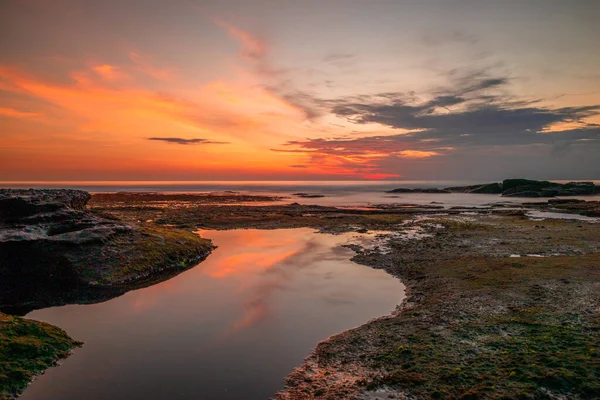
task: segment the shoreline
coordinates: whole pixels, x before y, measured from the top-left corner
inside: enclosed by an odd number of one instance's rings
[[[170,229],[174,227],[190,232],[199,229],[277,229],[307,227],[326,233],[383,231],[383,237],[374,238],[368,247],[348,245],[355,253],[351,260],[362,265],[384,270],[405,285],[405,299],[388,315],[378,317],[319,342],[303,363],[289,374],[286,388],[275,395],[277,399],[317,398],[324,399],[432,398],[487,398],[518,397],[529,391],[540,396],[578,395],[581,399],[600,394],[600,387],[578,381],[600,371],[600,366],[591,361],[573,377],[562,373],[577,367],[566,360],[561,367],[544,366],[536,357],[540,353],[557,364],[559,357],[544,351],[564,348],[573,357],[594,357],[581,346],[600,346],[600,333],[582,336],[585,332],[600,332],[600,297],[591,289],[600,288],[600,275],[592,266],[600,266],[600,224],[575,220],[534,220],[525,215],[528,210],[548,210],[597,215],[597,202],[525,203],[517,209],[501,206],[485,208],[461,207],[440,210],[425,206],[403,205],[364,210],[294,204],[284,205],[256,205],[236,204],[220,205],[193,200],[184,207],[149,204],[147,194],[133,195],[126,206],[105,194],[103,201],[90,201],[90,213],[127,224],[135,224],[141,229]],[[558,342],[530,342],[540,336],[556,337]],[[523,371],[516,360],[528,360],[535,366]],[[536,355],[518,353],[518,348],[533,348]],[[517,352],[509,357],[498,353],[498,348]],[[154,194],[151,202],[165,203],[165,198]],[[151,286],[157,279],[144,280],[144,286]]]
[[[600,394],[600,386],[568,384],[559,388],[536,386],[535,379],[522,385],[529,388],[504,388],[505,382],[495,382],[493,377],[486,378],[491,382],[481,385],[464,383],[447,386],[438,381],[437,389],[431,388],[422,393],[423,382],[437,377],[431,371],[418,374],[391,372],[384,363],[395,363],[400,359],[407,358],[403,353],[409,351],[410,346],[402,336],[409,335],[410,328],[400,329],[400,337],[396,331],[394,340],[384,340],[379,349],[371,349],[373,343],[353,344],[369,338],[377,341],[372,334],[377,327],[406,323],[410,315],[428,309],[433,290],[443,286],[444,280],[435,283],[439,276],[415,274],[414,269],[396,269],[375,260],[368,254],[359,254],[353,259],[360,264],[382,269],[401,280],[406,286],[406,297],[397,311],[365,323],[359,327],[342,332],[320,342],[306,359],[304,364],[295,369],[288,377],[286,389],[276,394],[275,399],[317,398],[322,399],[346,398],[350,399],[459,398],[500,398],[525,396],[542,397],[547,396],[578,395],[582,398],[593,398]],[[466,372],[459,353],[453,363],[447,363],[449,372],[445,379],[453,379],[452,375]],[[385,356],[385,362],[374,368],[372,364],[356,361],[366,357],[376,360],[380,356]],[[596,242],[593,259],[597,264],[599,246]],[[592,363],[589,368],[593,374],[598,372],[598,365]],[[546,371],[541,367],[540,375],[549,374],[551,381],[553,371]],[[536,257],[525,257],[535,264],[540,262]],[[440,349],[451,352],[453,348],[439,345]],[[433,327],[436,323],[423,323],[421,327]],[[427,351],[422,348],[416,351],[422,357]],[[576,352],[583,343],[578,343],[571,351]],[[598,322],[597,308],[592,328]],[[458,308],[452,311],[461,313],[468,310]],[[463,315],[460,323],[465,323],[469,318]],[[598,286],[598,276],[594,273],[596,277],[593,287]],[[457,295],[462,296],[469,292],[459,291]],[[507,375],[514,376],[515,367]],[[557,221],[558,225],[571,222]],[[385,346],[389,347],[384,352],[380,349]],[[594,304],[600,304],[597,296]],[[594,343],[600,343],[597,335]],[[390,342],[393,346],[389,354]],[[421,332],[420,337],[428,336]]]

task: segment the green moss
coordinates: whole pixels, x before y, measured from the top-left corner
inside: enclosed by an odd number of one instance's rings
[[[320,344],[314,352],[320,368],[343,368],[364,371],[366,389],[391,388],[417,399],[538,399],[565,398],[600,399],[600,321],[598,287],[600,280],[599,225],[566,221],[530,221],[514,216],[501,216],[464,223],[448,217],[426,222],[443,224],[445,228],[433,238],[408,245],[404,242],[390,244],[395,251],[390,255],[365,252],[354,258],[359,262],[376,266],[382,265],[405,281],[414,296],[408,309],[394,317],[376,320]],[[509,254],[568,253],[560,256],[508,258]],[[303,376],[298,376],[296,385],[302,386]]]
[[[67,357],[73,348],[82,344],[69,338],[64,331],[54,326],[41,322],[29,320],[0,313],[0,399],[9,399],[15,396],[25,388],[33,376],[42,372],[55,364],[57,360]]]
[[[450,328],[451,334],[437,335],[428,329],[417,329],[406,335],[396,337],[393,346],[385,346],[386,351],[379,351],[372,359],[371,368],[387,370],[385,374],[371,383],[371,387],[385,385],[404,388],[418,398],[488,398],[492,399],[513,398],[540,398],[545,389],[556,393],[590,399],[600,397],[600,359],[596,352],[600,342],[597,319],[587,319],[579,314],[580,325],[564,325],[551,322],[554,317],[533,312],[521,312],[517,311],[478,321],[472,321]]]
[[[107,257],[107,265],[96,268],[86,268],[81,270],[80,275],[91,281],[106,285],[160,278],[161,272],[172,272],[186,269],[195,265],[214,248],[210,240],[204,239],[189,231],[174,229],[151,224],[146,224],[136,228],[136,235],[117,237],[110,243],[105,246],[105,252],[112,251],[111,257]]]

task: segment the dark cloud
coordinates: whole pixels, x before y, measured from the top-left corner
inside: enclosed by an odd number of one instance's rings
[[[290,165],[291,168],[308,168],[308,165],[298,164],[293,164],[295,165]]]
[[[424,102],[418,102],[417,97],[407,98],[406,93],[383,93],[379,95],[336,100],[332,102],[332,112],[357,124],[378,123],[389,127],[414,131],[408,134],[399,136],[396,140],[415,141],[424,139],[448,146],[467,144],[510,145],[545,142],[559,138],[563,140],[592,139],[597,137],[598,126],[583,123],[583,127],[577,130],[548,133],[542,133],[555,123],[574,122],[581,122],[589,117],[600,114],[600,105],[581,107],[550,108],[537,105],[538,100],[527,101],[517,100],[498,91],[506,86],[510,81],[508,77],[489,77],[480,72],[474,72],[456,79],[454,88],[439,90],[433,98]]]
[[[305,153],[312,164],[329,157],[336,157],[339,165],[358,171],[393,172],[391,166],[405,165],[407,158],[413,163],[434,163],[435,159],[452,154],[457,157],[455,161],[460,163],[459,157],[471,157],[472,153],[498,148],[509,153],[511,148],[532,148],[540,155],[544,150],[547,158],[566,156],[574,148],[581,149],[584,145],[590,148],[600,148],[600,125],[584,122],[590,117],[600,115],[600,105],[555,108],[541,105],[540,99],[524,100],[508,95],[510,80],[509,76],[491,76],[481,71],[462,72],[452,71],[448,74],[453,83],[450,87],[437,89],[428,99],[422,100],[413,92],[390,92],[367,95],[359,95],[337,99],[314,102],[328,108],[330,112],[355,124],[377,123],[388,127],[405,131],[399,134],[345,138],[324,138],[290,141],[279,151]],[[556,124],[566,124],[567,129],[555,130]]]
[[[180,138],[155,137],[151,137],[146,140],[155,141],[161,141],[169,143],[184,145],[197,144],[228,144],[228,142],[215,141],[207,140],[209,139],[197,138],[190,139]]]
[[[282,99],[303,112],[307,120],[312,120],[325,114],[325,111],[323,107],[325,103],[314,96],[299,90],[293,89],[289,81],[285,81],[272,85],[264,86],[265,89],[274,95]]]

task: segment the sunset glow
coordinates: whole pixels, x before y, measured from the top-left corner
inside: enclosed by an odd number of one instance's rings
[[[597,73],[600,57],[594,47],[600,38],[591,15],[558,2],[542,10],[535,20],[522,19],[507,6],[481,4],[468,10],[475,18],[468,18],[466,5],[447,9],[443,3],[434,14],[416,3],[382,2],[371,8],[360,6],[337,19],[335,9],[344,5],[343,1],[319,3],[319,14],[308,4],[271,5],[262,1],[240,9],[208,1],[148,2],[134,10],[119,2],[40,2],[9,0],[0,5],[0,23],[12,34],[0,43],[3,56],[0,66],[0,180],[88,180],[393,179],[451,178],[467,173],[492,177],[528,172],[567,178],[592,179],[598,170],[593,166],[600,136],[600,77]],[[514,22],[509,32],[498,24],[501,19],[485,20],[492,12]],[[503,166],[484,173],[478,166],[493,160]],[[375,26],[360,26],[359,21],[379,21]],[[527,53],[527,46],[538,49],[535,57]],[[428,25],[419,25],[420,18],[427,15]],[[572,19],[559,19],[557,15],[572,15]]]

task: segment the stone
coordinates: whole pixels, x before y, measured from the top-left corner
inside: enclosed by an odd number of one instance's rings
[[[24,190],[0,189],[0,309],[21,304],[30,304],[29,309],[44,306],[103,299],[108,295],[120,294],[136,286],[136,282],[141,282],[160,275],[170,270],[175,271],[194,265],[209,254],[213,247],[210,242],[191,233],[147,224],[143,226],[126,223],[86,210],[86,203],[91,197],[88,192],[77,190]],[[91,290],[100,286],[108,290]]]

